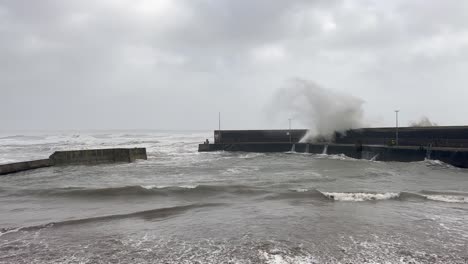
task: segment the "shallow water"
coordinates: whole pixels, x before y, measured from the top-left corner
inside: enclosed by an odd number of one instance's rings
[[[340,155],[285,153],[265,154],[259,153],[197,152],[197,144],[211,137],[212,132],[109,131],[80,133],[32,133],[20,135],[0,135],[0,163],[48,157],[55,150],[107,147],[147,147],[149,160],[128,164],[113,164],[90,166],[52,167],[0,177],[0,263],[468,263],[468,170],[460,169],[433,160],[411,163],[390,163],[356,160]]]

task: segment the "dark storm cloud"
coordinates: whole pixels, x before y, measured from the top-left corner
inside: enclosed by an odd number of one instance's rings
[[[454,115],[464,111],[461,98],[468,96],[464,85],[467,80],[463,71],[468,65],[468,29],[465,15],[468,11],[468,4],[464,1],[268,1],[219,1],[199,0],[187,1],[151,0],[51,1],[0,0],[0,83],[1,95],[0,118],[3,129],[120,128],[211,128],[215,126],[217,112],[222,110],[226,125],[235,128],[276,126],[263,116],[262,108],[284,81],[297,76],[364,98],[367,114],[375,126],[391,123],[393,108],[402,108],[402,119],[413,120],[424,114],[440,124],[467,123],[465,115]],[[434,103],[426,98],[439,97],[436,105],[445,111],[434,111]]]

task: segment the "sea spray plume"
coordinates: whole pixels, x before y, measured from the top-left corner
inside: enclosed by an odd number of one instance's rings
[[[424,127],[437,126],[438,124],[434,122],[431,121],[428,117],[424,116],[422,116],[419,121],[411,121],[409,125],[411,127]]]
[[[281,111],[280,116],[291,113],[293,118],[306,125],[309,130],[300,142],[310,142],[315,141],[319,138],[332,139],[335,131],[339,132],[343,132],[349,129],[363,127],[363,100],[353,96],[326,89],[311,81],[299,79],[294,79],[278,91],[274,98],[272,106]]]

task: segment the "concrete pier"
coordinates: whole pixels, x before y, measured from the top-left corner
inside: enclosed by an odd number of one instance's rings
[[[357,159],[366,159],[370,160],[407,162],[422,161],[426,159],[432,159],[439,160],[457,167],[468,168],[468,148],[427,147],[407,146],[364,145],[324,143],[319,144],[305,143],[233,143],[229,144],[199,144],[199,152],[216,151],[233,151],[256,152],[287,152],[292,150],[294,145],[294,151],[300,153],[304,153],[323,154],[323,149],[327,148],[327,154],[343,154],[349,157]]]
[[[112,149],[96,149],[82,150],[62,151],[58,151],[52,154],[49,158],[53,165],[61,165],[84,164],[96,164],[101,163],[124,162],[133,162],[137,159],[147,159],[146,148],[114,148]]]
[[[20,162],[12,163],[8,164],[0,165],[0,175],[4,175],[17,172],[35,169],[52,166],[51,160],[47,159],[41,159],[43,160],[39,160]]]
[[[0,165],[0,175],[2,175],[40,168],[53,166],[68,165],[85,165],[105,163],[124,162],[133,162],[137,159],[142,159],[146,160],[147,158],[146,148],[113,148],[111,149],[94,149],[82,150],[62,151],[58,151],[54,153],[47,159],[12,163]]]
[[[401,146],[424,146],[431,145],[435,147],[468,148],[468,126],[435,126],[433,127],[399,127],[398,131],[399,137],[398,144]],[[281,130],[214,130],[214,143],[230,144],[235,143],[298,143],[306,134],[308,130],[303,129]],[[333,143],[342,144],[384,145],[390,145],[395,139],[395,127],[387,127],[385,128],[371,128],[351,129],[344,132],[335,132],[332,136]],[[327,140],[318,138],[314,142],[326,141]]]
[[[400,161],[404,162],[419,161],[426,159],[432,159],[439,160],[457,167],[468,168],[468,126],[435,126],[431,127],[398,127],[398,143],[396,143],[395,127],[350,129],[344,132],[335,132],[331,138],[319,137],[314,138],[312,142],[299,143],[308,131],[304,129],[262,130],[214,130],[214,144],[199,144],[199,152],[220,150],[229,151],[264,152],[286,152],[290,151],[320,154],[341,154],[358,159],[368,159],[384,161]]]

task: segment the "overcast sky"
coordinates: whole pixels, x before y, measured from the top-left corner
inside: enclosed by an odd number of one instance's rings
[[[218,124],[218,111],[222,111],[222,127],[231,129],[280,128],[288,126],[288,121],[275,119],[275,113],[264,109],[288,80],[297,78],[309,80],[336,92],[343,92],[363,99],[366,122],[372,126],[394,126],[394,109],[400,109],[401,124],[405,124],[424,116],[441,125],[468,125],[468,1],[436,0],[367,1],[299,0],[80,0],[73,1],[57,0],[0,0],[0,130],[37,129],[215,129]],[[302,126],[298,120],[292,126]]]

